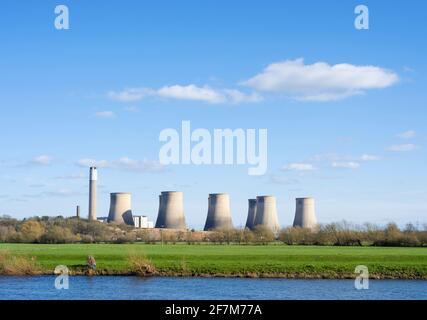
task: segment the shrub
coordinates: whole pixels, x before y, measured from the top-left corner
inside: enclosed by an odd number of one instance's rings
[[[253,232],[254,234],[254,238],[256,242],[264,244],[267,244],[274,241],[276,237],[275,236],[273,232],[268,228],[260,225],[255,227]]]
[[[133,273],[139,276],[152,276],[157,274],[157,271],[155,267],[150,260],[146,257],[142,255],[130,255],[128,258],[128,262]]]
[[[28,220],[23,223],[20,228],[21,236],[22,241],[25,242],[30,243],[39,242],[45,231],[44,227],[43,226],[40,222],[33,220]]]
[[[35,257],[28,258],[23,256],[13,256],[6,250],[0,250],[0,274],[5,275],[33,275],[41,273],[41,269],[36,262]]]
[[[43,235],[42,240],[43,243],[54,244],[59,244],[70,243],[78,241],[78,239],[71,231],[71,230],[63,227],[57,226],[51,226],[53,227],[49,228],[47,232]]]

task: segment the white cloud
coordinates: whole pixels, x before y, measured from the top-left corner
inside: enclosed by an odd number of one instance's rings
[[[55,179],[62,180],[70,180],[85,179],[87,177],[86,175],[82,173],[80,173],[76,174],[64,175],[55,177]]]
[[[393,152],[408,152],[413,151],[419,148],[417,145],[413,144],[401,144],[397,145],[394,145],[387,148],[388,151]]]
[[[134,113],[136,113],[140,111],[140,109],[138,107],[134,106],[127,106],[129,107],[125,107],[123,110],[127,112]]]
[[[93,167],[106,168],[111,166],[109,162],[106,160],[98,160],[86,158],[84,159],[82,159],[78,160],[77,165],[83,167]]]
[[[397,74],[391,71],[375,66],[359,66],[345,63],[332,65],[323,62],[319,62],[309,65],[304,64],[304,60],[302,58],[294,60],[288,60],[268,65],[261,73],[241,83],[243,85],[261,91],[281,93],[289,94],[293,98],[297,100],[322,101],[340,100],[355,95],[362,94],[367,90],[385,88],[395,84],[398,80]]]
[[[130,171],[153,172],[159,172],[164,170],[165,166],[156,161],[145,160],[139,161],[141,160],[135,160],[125,157],[123,157],[113,162],[113,167],[120,169],[130,170]]]
[[[85,167],[92,167],[92,166],[100,168],[110,168],[122,170],[141,172],[160,172],[165,170],[165,166],[156,161],[146,160],[136,160],[125,157],[119,158],[121,159],[110,161],[105,160],[85,159],[80,159],[77,163],[78,166]]]
[[[204,101],[212,103],[217,103],[225,101],[223,95],[216,91],[206,86],[204,87],[198,87],[194,85],[183,86],[179,85],[174,85],[172,86],[167,86],[162,88],[157,91],[157,94],[162,97],[177,99],[186,100],[195,100]]]
[[[315,170],[315,168],[312,164],[304,163],[292,163],[288,165],[287,165],[282,168],[284,170],[305,171],[310,171]]]
[[[46,186],[47,185],[39,183],[36,183],[28,185],[29,188],[42,188]]]
[[[375,155],[363,154],[360,158],[361,161],[375,161],[380,160],[380,157]]]
[[[157,97],[169,99],[195,101],[200,101],[214,104],[219,103],[232,103],[234,104],[248,102],[258,102],[262,100],[262,97],[256,93],[247,94],[241,91],[233,89],[215,89],[208,86],[197,86],[193,84],[188,85],[179,85],[165,86],[159,89],[141,88],[134,88],[126,89],[119,92],[111,91],[107,94],[111,99],[123,102],[128,102],[141,100],[147,97]]]
[[[315,161],[319,161],[338,162],[349,162],[370,161],[377,161],[381,159],[379,156],[375,155],[367,154],[363,154],[360,156],[355,156],[341,155],[334,153],[327,153],[325,154],[320,154],[314,155],[312,159]]]
[[[52,157],[48,155],[42,155],[35,157],[32,161],[33,164],[41,165],[46,166],[50,165],[52,162]]]
[[[151,94],[152,94],[152,90],[145,88],[129,88],[122,91],[117,92],[115,91],[109,91],[108,96],[113,100],[114,100],[122,102],[129,102],[138,101],[142,99]]]
[[[270,182],[274,183],[275,184],[287,185],[298,184],[299,182],[299,180],[292,178],[287,177],[275,174],[271,174],[273,175],[270,175]]]
[[[226,100],[234,104],[245,103],[254,103],[259,102],[263,100],[262,96],[255,92],[248,94],[242,92],[238,90],[232,89],[224,89],[223,91],[223,95],[224,95]]]
[[[115,116],[114,112],[110,111],[99,111],[101,112],[96,112],[95,115],[96,117],[101,118],[111,118],[115,117]]]
[[[407,139],[414,138],[416,136],[416,132],[413,130],[409,130],[398,134],[397,136],[400,138]]]
[[[358,162],[351,161],[347,161],[349,162],[334,162],[332,163],[332,167],[337,168],[357,169],[361,166],[360,165]]]
[[[324,154],[317,154],[313,156],[312,160],[315,161],[338,161],[343,159],[343,157],[344,156],[341,156],[335,153],[326,153]],[[344,158],[348,158],[346,157],[344,157]]]
[[[78,196],[82,195],[85,193],[75,191],[68,189],[59,189],[57,190],[44,192],[40,195],[42,196],[55,197],[61,197]]]

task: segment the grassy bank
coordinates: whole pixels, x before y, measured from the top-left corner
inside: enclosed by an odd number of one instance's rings
[[[28,244],[0,244],[0,250],[14,257],[23,257],[35,261],[37,271],[52,275],[54,268],[58,265],[66,265],[75,274],[80,274],[85,272],[86,259],[88,255],[94,256],[97,262],[97,274],[135,274],[135,261],[150,264],[158,275],[169,276],[175,275],[206,276],[278,277],[299,278],[355,278],[354,270],[357,265],[366,265],[369,269],[371,278],[427,279],[427,248],[350,247],[296,246],[277,245],[259,246],[217,245],[188,245],[182,244],[172,245],[120,244],[76,244],[54,245]],[[7,274],[12,274],[10,269]]]

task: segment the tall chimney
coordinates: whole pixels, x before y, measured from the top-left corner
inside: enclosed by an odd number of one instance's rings
[[[76,216],[78,220],[80,217],[80,207],[78,204],[76,207]]]
[[[208,212],[206,221],[204,229],[206,231],[217,229],[232,229],[233,227],[230,208],[230,199],[228,194],[222,193],[217,194],[210,194],[208,201]]]
[[[95,167],[91,167],[90,170],[89,192],[89,213],[88,217],[89,221],[96,221],[97,219],[97,168]]]

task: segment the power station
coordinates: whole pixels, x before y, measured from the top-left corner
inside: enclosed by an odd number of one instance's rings
[[[98,175],[96,167],[90,167],[89,178],[89,200],[88,221],[105,221],[118,224],[133,226],[137,228],[152,228],[153,226],[146,216],[133,216],[131,202],[131,194],[122,192],[110,193],[110,206],[108,218],[97,218],[97,183]],[[187,229],[184,211],[183,197],[183,193],[178,191],[163,191],[159,196],[159,208],[155,228],[183,230]],[[247,218],[245,228],[253,230],[258,226],[263,226],[276,233],[280,230],[280,225],[278,217],[277,208],[276,197],[272,196],[257,196],[256,199],[248,199],[248,207]],[[215,193],[209,195],[208,202],[208,211],[204,231],[232,229],[233,225],[230,207],[230,196],[226,193]],[[311,229],[315,229],[318,225],[315,210],[315,203],[314,199],[310,197],[296,199],[296,208],[293,226]],[[80,207],[76,206],[76,217],[80,218]]]
[[[155,227],[157,228],[176,229],[186,229],[186,224],[184,212],[183,199],[183,193],[176,191],[166,191],[162,192],[159,198],[159,209],[158,216]]]
[[[208,200],[208,212],[206,221],[204,229],[206,231],[218,229],[232,229],[233,227],[231,215],[230,204],[230,199],[228,194],[222,193],[218,193],[216,194],[210,194]]]
[[[275,196],[257,196],[257,204],[256,209],[255,224],[254,222],[255,227],[259,226],[263,226],[269,229],[274,232],[278,232],[280,230],[280,226],[278,218],[276,200]]]
[[[315,211],[315,202],[313,198],[308,197],[306,198],[296,198],[296,209],[295,216],[293,224],[294,227],[299,227],[313,229],[317,228],[317,221]]]
[[[89,204],[88,217],[89,221],[96,221],[97,219],[97,211],[96,213],[97,207],[97,168],[95,167],[90,167],[90,171],[89,190]]]
[[[107,221],[110,223],[123,224],[134,226],[134,222],[132,214],[131,203],[131,193],[125,193],[119,192],[121,193],[110,193],[110,209],[108,219]]]
[[[256,213],[257,201],[256,199],[249,199],[248,202],[248,213],[247,217],[246,226],[245,227],[251,230],[254,228],[255,224]]]

